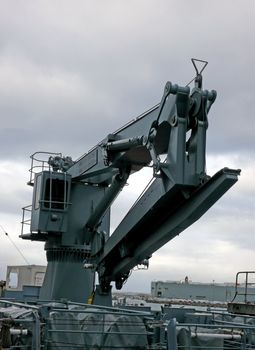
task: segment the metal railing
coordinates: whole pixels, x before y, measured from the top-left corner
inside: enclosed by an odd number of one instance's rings
[[[31,160],[31,166],[29,170],[30,174],[30,177],[28,183],[29,185],[33,186],[34,182],[35,174],[46,170],[50,171],[51,168],[48,162],[50,156],[57,156],[62,157],[62,153],[48,152],[47,152],[40,151],[36,152],[30,156]]]
[[[166,325],[167,331],[168,350],[203,350],[208,349],[223,350],[227,349],[236,350],[244,350],[255,349],[255,318],[250,316],[238,316],[225,312],[212,312],[212,322],[207,324],[203,323],[178,323],[174,318]]]
[[[100,307],[90,305],[85,308],[78,305],[74,308],[69,309],[63,308],[52,308],[46,321],[45,340],[45,349],[56,349],[65,348],[72,349],[76,348],[89,349],[100,349],[104,350],[109,349],[166,349],[166,343],[156,335],[155,329],[164,329],[163,323],[154,319],[150,313],[133,312],[131,311]]]
[[[21,229],[21,237],[24,233],[24,228],[28,226],[29,226],[29,230],[30,232],[31,219],[32,205],[29,205],[22,208],[22,212]]]
[[[212,321],[208,323],[177,322],[174,318],[164,322],[160,319],[155,318],[150,312],[131,311],[123,309],[66,302],[58,304],[45,302],[37,306],[33,306],[6,300],[0,300],[0,305],[19,308],[27,310],[28,314],[17,318],[11,318],[11,311],[3,318],[3,308],[0,307],[0,327],[11,337],[12,343],[6,344],[11,349],[27,349],[38,350],[42,348],[46,350],[61,349],[115,349],[194,350],[230,350],[246,350],[255,349],[255,317],[232,315],[226,312],[211,312]],[[3,332],[0,331],[0,343],[3,348]]]
[[[185,350],[206,349],[219,349],[223,350],[228,349],[237,349],[242,350],[255,349],[255,344],[250,341],[255,334],[255,327],[246,325],[236,325],[232,324],[216,325],[187,324],[179,324],[174,330],[170,331],[168,330],[169,337],[168,338],[168,350],[174,350],[181,349]]]
[[[27,305],[23,303],[14,302],[7,300],[0,299],[0,311],[1,315],[3,313],[3,309],[1,306],[6,307],[6,312],[5,317],[0,318],[0,349],[24,349],[39,350],[42,348],[41,339],[41,332],[43,324],[40,320],[38,310],[39,308],[35,306]],[[12,317],[13,308],[24,310],[28,310],[28,315],[15,318],[16,317]],[[8,314],[8,306],[11,308]]]
[[[255,271],[241,271],[236,274],[235,290],[235,294],[233,299],[232,302],[235,300],[238,295],[244,296],[244,298],[243,302],[246,303],[252,301],[247,299],[250,299],[246,297],[251,296],[253,296],[253,302],[255,302],[255,289],[254,287],[254,291],[251,291],[251,288],[249,289],[251,286],[255,287],[255,275]],[[245,276],[244,283],[242,283],[240,282],[240,276]],[[253,277],[254,281],[252,283],[249,278],[253,275]],[[242,292],[239,287],[242,286],[244,287],[244,291]]]

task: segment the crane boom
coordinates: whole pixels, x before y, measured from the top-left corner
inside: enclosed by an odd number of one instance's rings
[[[134,267],[148,260],[154,252],[197,220],[237,181],[240,171],[224,168],[211,177],[206,172],[206,134],[208,126],[208,113],[216,98],[216,91],[202,90],[202,76],[198,71],[194,88],[183,87],[167,82],[160,103],[115,132],[108,135],[90,151],[74,162],[70,157],[64,157],[60,154],[51,155],[48,161],[49,168],[45,170],[45,161],[42,161],[42,169],[38,172],[33,171],[39,168],[33,163],[39,160],[37,154],[33,154],[31,172],[34,176],[28,183],[33,186],[33,203],[30,209],[31,215],[30,233],[20,235],[25,239],[45,241],[48,265],[44,282],[40,296],[43,300],[65,298],[80,302],[89,297],[94,291],[95,272],[99,277],[99,285],[97,289],[95,302],[110,304],[111,282],[115,281],[116,287],[120,289]],[[152,167],[154,180],[110,236],[110,206],[128,180],[129,176],[147,166]],[[79,280],[79,288],[72,287]],[[23,224],[28,222],[23,218]]]

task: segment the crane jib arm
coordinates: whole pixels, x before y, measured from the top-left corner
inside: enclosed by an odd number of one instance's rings
[[[205,183],[187,195],[182,187],[178,185],[170,188],[168,192],[163,195],[159,195],[156,206],[148,209],[143,212],[142,207],[144,202],[144,198],[140,199],[121,223],[106,243],[104,250],[99,263],[99,276],[100,274],[100,266],[103,266],[101,276],[102,280],[119,282],[129,274],[130,270],[152,255],[157,250],[196,221],[237,181],[241,170],[233,170],[225,168],[216,174]],[[134,216],[136,217],[132,222],[129,218]],[[138,218],[138,212],[140,212],[140,218]]]

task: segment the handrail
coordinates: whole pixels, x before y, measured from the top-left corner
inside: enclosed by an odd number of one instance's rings
[[[235,299],[238,295],[243,295],[244,297],[244,302],[247,303],[248,301],[247,296],[252,296],[252,294],[255,298],[255,290],[254,288],[254,293],[249,293],[248,290],[248,286],[254,285],[255,287],[255,282],[249,282],[249,275],[254,274],[255,277],[255,271],[239,271],[236,275],[235,290],[235,294],[233,300],[230,302],[233,303]],[[244,292],[238,290],[238,286],[239,288],[242,286],[239,282],[239,276],[244,274],[245,275],[244,290]]]

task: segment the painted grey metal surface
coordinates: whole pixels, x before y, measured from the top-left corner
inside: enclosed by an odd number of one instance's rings
[[[50,169],[45,169],[45,161],[42,161],[42,169],[38,173],[32,168],[31,173],[35,172],[34,177],[28,183],[34,185],[34,193],[31,211],[31,226],[30,233],[21,235],[26,239],[45,241],[48,265],[40,297],[44,299],[57,300],[64,298],[79,302],[94,301],[104,304],[111,301],[111,282],[115,282],[116,288],[121,289],[130,272],[137,264],[146,263],[154,252],[202,216],[237,180],[240,171],[224,168],[210,178],[206,173],[206,134],[208,126],[208,113],[216,97],[216,91],[202,90],[202,76],[198,71],[194,88],[183,87],[166,82],[161,103],[107,137],[90,151],[75,162],[68,157],[50,155],[48,163]],[[145,166],[152,166],[154,181],[139,199],[109,238],[111,204],[127,181],[128,177]],[[95,273],[99,276],[99,287],[95,288]]]

